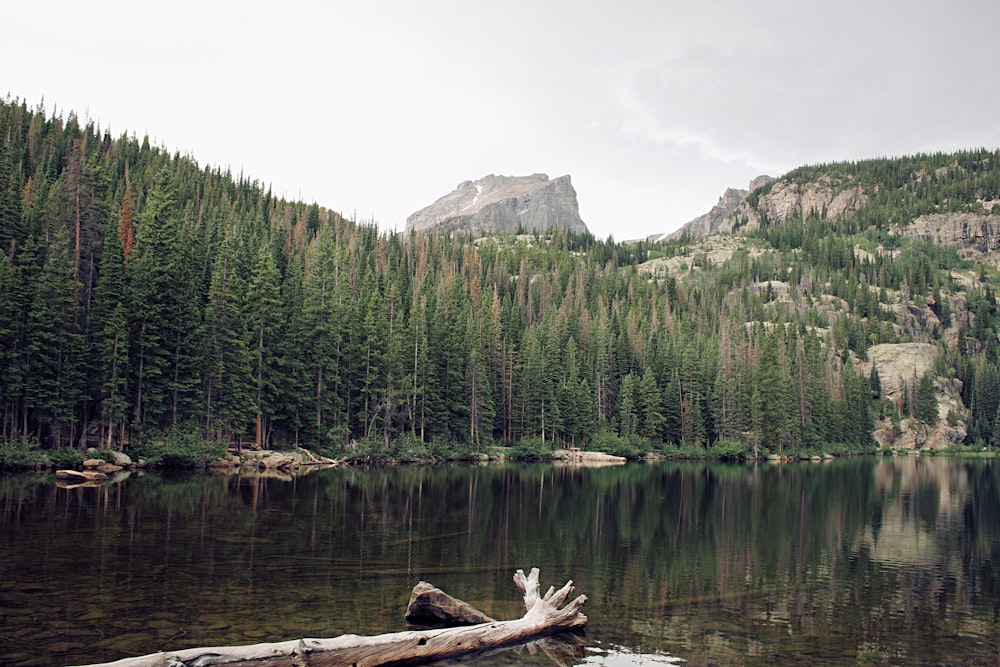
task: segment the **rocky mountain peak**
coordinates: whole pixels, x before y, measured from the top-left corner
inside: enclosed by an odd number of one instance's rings
[[[435,229],[444,232],[460,231],[479,236],[495,233],[526,231],[543,231],[554,228],[588,231],[579,214],[577,196],[568,174],[551,180],[546,174],[537,173],[527,176],[501,176],[490,174],[476,181],[463,181],[451,192],[430,205],[410,215],[406,222],[406,231],[426,231]]]
[[[773,177],[766,175],[760,175],[750,181],[748,189],[751,192],[758,188],[768,184],[775,180]]]
[[[686,234],[693,239],[723,231],[726,231],[724,221],[746,198],[750,192],[773,181],[772,177],[763,174],[751,180],[747,189],[727,188],[710,211],[690,221],[672,233],[647,237],[651,242],[668,240],[681,237]]]

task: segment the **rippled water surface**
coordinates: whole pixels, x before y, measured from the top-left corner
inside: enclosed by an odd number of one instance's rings
[[[462,662],[485,665],[530,664],[844,665],[1000,665],[1000,466],[991,461],[914,458],[758,466],[665,463],[574,469],[550,465],[414,466],[375,469],[335,468],[295,477],[135,474],[99,488],[59,488],[49,474],[0,477],[0,665],[57,665],[94,663],[166,649],[405,630],[402,617],[411,587],[423,578],[501,619],[524,613],[510,577],[517,568],[539,567],[544,585],[573,581],[589,598],[585,608],[590,621],[583,636],[563,636]]]

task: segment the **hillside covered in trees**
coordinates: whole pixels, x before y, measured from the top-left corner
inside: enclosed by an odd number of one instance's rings
[[[9,100],[0,105],[0,432],[3,443],[37,442],[42,448],[123,447],[177,433],[206,442],[277,447],[296,445],[340,456],[359,449],[381,455],[429,447],[473,453],[495,444],[583,445],[629,453],[650,451],[781,452],[830,448],[871,449],[875,428],[904,430],[902,424],[966,426],[966,444],[1000,444],[1000,372],[992,266],[963,257],[958,250],[898,231],[919,214],[960,211],[986,216],[1000,197],[1000,154],[986,151],[802,168],[767,186],[833,177],[871,192],[861,205],[834,220],[823,210],[777,220],[760,213],[756,227],[728,236],[721,253],[707,240],[682,239],[665,245],[619,244],[565,231],[473,239],[459,234],[385,233],[316,205],[278,199],[263,185],[139,140]],[[934,347],[933,367],[884,388],[872,349],[908,343]],[[937,406],[951,388],[960,401],[942,417]],[[766,193],[754,192],[746,205],[759,205]]]

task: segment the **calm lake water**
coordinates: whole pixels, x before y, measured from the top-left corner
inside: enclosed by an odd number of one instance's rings
[[[137,474],[100,488],[58,488],[51,474],[0,477],[0,665],[61,665],[99,662],[166,649],[396,631],[406,627],[402,617],[411,588],[423,579],[499,618],[519,618],[524,609],[510,578],[517,568],[540,567],[543,586],[574,580],[590,620],[585,633],[477,658],[462,664],[658,664],[684,660],[686,665],[996,665],[1000,654],[1000,461],[874,457],[819,463],[747,466],[697,463],[634,464],[603,468],[578,468],[539,464],[409,466],[377,469],[335,468],[287,479],[242,476]]]

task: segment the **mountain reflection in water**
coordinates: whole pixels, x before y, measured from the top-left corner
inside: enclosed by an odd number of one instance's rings
[[[337,468],[286,479],[251,476],[137,474],[102,487],[58,489],[51,474],[0,477],[0,663],[7,665],[85,664],[167,649],[397,631],[406,628],[402,616],[410,590],[421,578],[499,618],[516,618],[524,611],[510,578],[516,568],[540,567],[543,586],[574,580],[590,620],[585,633],[557,651],[543,642],[477,658],[474,664],[748,664],[995,664],[1000,661],[1000,511],[1000,466],[989,460],[869,457],[821,463],[746,466],[702,463],[630,464],[600,469],[537,464],[407,466],[375,469]]]

